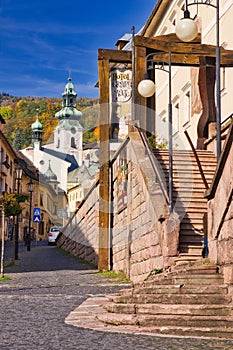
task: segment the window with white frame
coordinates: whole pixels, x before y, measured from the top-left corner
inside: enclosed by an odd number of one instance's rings
[[[176,24],[176,13],[177,12],[173,11],[169,19],[172,25],[175,26]]]

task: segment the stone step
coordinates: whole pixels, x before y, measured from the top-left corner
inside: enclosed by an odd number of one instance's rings
[[[184,243],[190,243],[191,245],[195,245],[195,243],[199,243],[199,244],[203,243],[204,235],[199,235],[195,234],[195,232],[190,231],[188,234],[187,231],[183,232],[182,228],[180,231],[179,243],[181,244]]]
[[[184,253],[180,253],[178,257],[174,259],[174,261],[176,265],[176,266],[181,265],[186,265],[188,263],[194,263],[200,260],[200,256],[199,254],[197,255],[192,255]]]
[[[181,201],[188,202],[186,201],[195,202],[193,201],[202,202],[206,202],[206,199],[204,199],[204,189],[199,192],[200,193],[195,193],[191,191],[190,192],[190,188],[188,188],[187,192],[182,192],[181,193],[180,188],[178,193],[174,193],[173,198],[175,200],[179,199]]]
[[[175,210],[179,215],[179,212],[184,212],[184,209],[186,209],[186,215],[190,215],[189,214],[197,216],[195,217],[201,216],[203,217],[204,213],[208,212],[207,211],[207,206],[206,204],[203,206],[198,207],[198,208],[194,206],[192,207],[185,208],[185,207],[177,203],[177,204],[175,203]]]
[[[177,315],[176,317],[168,315],[155,315],[157,316],[148,315],[122,314],[103,313],[98,315],[98,319],[105,323],[109,324],[122,325],[137,325],[143,327],[147,326],[162,327],[174,327],[174,322],[177,327],[192,327],[205,328],[210,329],[210,327],[215,328],[221,328],[222,327],[233,332],[233,316],[201,316],[183,315],[181,316]]]
[[[194,164],[178,162],[174,162],[173,165],[173,173],[176,177],[177,174],[180,178],[184,175],[182,174],[188,174],[189,178],[197,177],[201,178],[201,176],[199,168]],[[213,175],[215,171],[215,167],[208,166],[210,167],[206,168],[208,167],[205,167],[204,172],[205,177],[212,176],[214,176]],[[161,171],[166,172],[168,172],[169,166],[169,164],[165,162],[164,161],[162,165],[160,162],[160,167]]]
[[[184,232],[187,235],[191,234],[195,234],[196,236],[200,235],[201,237],[203,234],[203,219],[196,220],[191,222],[190,218],[189,220],[185,218],[180,223],[180,227]]]
[[[180,209],[178,208],[184,209],[185,207],[187,211],[188,209],[188,212],[196,210],[196,211],[200,209],[207,209],[207,201],[205,200],[191,200],[191,198],[183,198],[178,197],[173,199],[173,202],[178,210]]]
[[[229,339],[233,339],[233,327],[226,328],[225,326],[221,327],[210,327],[212,326],[202,327],[200,326],[194,327],[186,325],[187,326],[140,326],[140,319],[138,316],[130,315],[124,315],[124,319],[122,319],[122,315],[112,315],[104,313],[106,314],[97,315],[97,318],[104,323],[113,325],[117,326],[118,331],[129,331],[139,333],[147,334],[151,333],[156,334],[173,336],[184,337],[200,337]],[[175,320],[173,316],[173,325]],[[136,325],[138,328],[134,329]]]
[[[143,293],[135,294],[130,296],[122,295],[113,297],[112,300],[114,303],[135,304],[135,303],[140,304],[147,304],[145,303],[154,304],[160,303],[165,304],[201,304],[205,305],[214,304],[222,304],[231,303],[232,297],[221,294],[181,294],[160,294],[152,293],[154,294]]]
[[[173,294],[195,294],[199,295],[202,294],[206,294],[210,295],[212,294],[216,295],[217,294],[221,294],[226,295],[228,291],[227,286],[223,285],[212,285],[214,286],[208,285],[201,286],[197,285],[192,286],[186,285],[186,284],[181,287],[181,285],[163,285],[157,284],[157,285],[148,282],[147,285],[135,287],[133,290],[125,290],[121,291],[121,295],[125,295],[140,294],[140,293],[145,294],[166,294],[166,293],[170,295]]]
[[[141,285],[144,286],[148,286],[148,283],[152,285],[157,283],[160,285],[170,285],[168,286],[177,285],[194,286],[198,285],[202,286],[211,284],[212,286],[215,285],[219,285],[223,284],[224,280],[222,276],[223,275],[213,274],[206,274],[190,273],[186,272],[188,273],[182,275],[178,275],[168,274],[167,277],[162,277],[157,279],[150,279],[146,281]],[[156,284],[154,287],[156,288]]]
[[[160,317],[154,316],[144,316],[140,317],[139,318],[139,324],[142,326],[148,325],[159,326],[174,326],[174,320],[176,325],[176,326],[181,327],[179,326],[200,327],[208,327],[206,328],[213,327],[231,327],[233,331],[233,317],[231,316],[210,316],[212,317],[206,316],[179,316],[175,317],[175,321],[173,317],[168,316],[170,315],[161,315]]]
[[[111,302],[113,303],[106,304],[105,308],[108,312],[112,313],[133,314],[141,314],[164,315],[188,315],[211,316],[233,316],[233,306],[229,306],[220,304],[205,305],[185,304],[163,304],[159,303],[159,304],[154,303],[140,304],[129,304],[131,303],[123,304],[118,304]]]
[[[178,160],[179,159],[187,162],[188,161],[192,160],[194,164],[195,163],[196,163],[195,157],[192,151],[186,150],[173,150],[173,158],[174,160]],[[201,161],[211,163],[215,162],[216,164],[216,158],[214,154],[210,151],[204,150],[201,154],[198,149],[197,152],[198,156],[200,160]],[[160,156],[161,159],[165,159],[164,158],[168,159],[169,155],[169,154],[168,150],[156,149],[154,149],[153,152],[155,155]]]
[[[223,276],[221,275],[204,275],[206,276],[195,274],[197,275],[186,274],[188,275],[178,275],[173,278],[174,285],[175,284],[192,284],[190,285],[202,284],[200,285],[207,284],[218,285],[223,283],[224,281]]]
[[[190,192],[195,191],[198,189],[204,193],[205,192],[205,188],[202,180],[200,179],[195,179],[195,182],[190,182],[190,179],[188,178],[184,179],[183,179],[182,183],[180,182],[178,182],[173,184],[177,191],[180,191],[182,189],[187,191],[190,190]],[[168,184],[168,181],[167,182]]]
[[[183,166],[178,164],[174,166],[173,167],[173,175],[174,179],[180,180],[177,182],[183,182],[181,181],[187,182],[188,179],[190,183],[191,184],[193,183],[195,179],[203,183],[203,181],[200,172],[198,168],[190,167],[189,166],[184,164]],[[160,173],[164,175],[163,176],[167,178],[168,177],[169,169],[169,165],[165,163],[159,168]],[[215,169],[209,169],[204,171],[204,175],[207,180],[213,178],[215,171]]]
[[[219,269],[217,265],[213,264],[210,263],[208,259],[202,259],[199,263],[198,265],[197,263],[194,265],[188,264],[188,265],[182,268],[178,269],[177,267],[167,271],[155,275],[151,275],[148,279],[146,283],[151,282],[156,283],[161,281],[161,279],[166,279],[170,277],[177,276],[183,276],[181,277],[188,275],[188,276],[197,275],[202,275],[204,279],[205,275],[214,276],[219,275]]]
[[[187,212],[189,213],[185,213],[185,214],[182,218],[182,223],[188,223],[192,222],[193,225],[198,225],[202,227],[203,227],[203,213],[195,212],[197,213],[193,212]]]
[[[170,335],[186,337],[199,337],[218,338],[229,339],[233,339],[233,328],[228,329],[224,327],[212,327],[214,328],[206,327],[177,327],[173,326],[167,327],[168,326],[164,327],[157,327],[159,328],[153,327],[150,332],[157,333],[163,335]],[[149,328],[147,331],[149,332]]]
[[[193,154],[184,152],[184,151],[179,152],[181,153],[174,153],[173,151],[173,159],[174,163],[181,162],[189,164],[194,164],[192,165],[196,166],[196,160]],[[214,157],[211,153],[207,153],[199,156],[199,159],[201,164],[203,168],[208,167],[206,166],[216,167],[217,162],[216,161],[216,157]],[[169,157],[169,153],[163,152],[159,152],[153,151],[154,154],[158,160],[168,162]]]
[[[201,241],[200,242],[196,242],[196,246],[192,241],[192,245],[190,241],[182,244],[179,244],[179,252],[182,253],[192,254],[199,255],[201,258],[203,247],[203,245]]]
[[[205,275],[215,275],[219,273],[218,271],[218,267],[215,265],[211,265],[206,262],[206,264],[203,264],[191,266],[186,267],[185,269],[181,271],[177,270],[172,273],[175,274],[181,274],[182,272],[182,276],[189,275],[193,275],[195,274],[200,275],[198,274]]]

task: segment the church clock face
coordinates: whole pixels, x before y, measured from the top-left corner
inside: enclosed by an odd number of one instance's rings
[[[71,128],[71,133],[74,134],[76,133],[76,128],[74,127]]]

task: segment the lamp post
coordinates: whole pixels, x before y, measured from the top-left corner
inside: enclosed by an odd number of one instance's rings
[[[27,184],[28,191],[30,194],[30,201],[29,218],[29,229],[27,233],[27,251],[30,251],[31,235],[31,225],[32,209],[32,195],[34,187],[34,184],[32,180],[30,178],[30,180]]]
[[[169,88],[168,115],[168,125],[169,147],[169,205],[170,213],[174,212],[173,211],[173,154],[172,131],[172,105],[171,98],[172,100],[171,87],[171,52],[168,53],[168,60],[167,62],[163,60],[159,59],[158,61],[154,60],[154,56],[157,54],[161,54],[161,52],[157,52],[155,53],[151,53],[146,56],[146,73],[144,79],[138,85],[138,91],[140,95],[146,98],[153,96],[156,90],[156,86],[154,82],[149,79],[148,71],[154,69],[161,70],[169,74],[169,79],[168,84]],[[168,65],[168,70],[167,68]]]
[[[176,34],[179,39],[187,42],[192,41],[196,37],[198,32],[197,25],[194,20],[190,18],[190,13],[188,7],[192,5],[205,5],[210,6],[216,9],[216,145],[217,159],[219,159],[221,154],[221,96],[221,92],[220,57],[220,28],[219,24],[220,20],[219,7],[219,0],[215,0],[215,2],[198,0],[190,2],[186,0],[185,5],[186,7],[184,13],[184,18],[179,21],[176,26]]]
[[[18,260],[18,248],[19,230],[19,215],[16,216],[16,221],[15,238],[15,260]],[[20,188],[20,183],[22,176],[22,168],[18,165],[15,171],[16,178],[17,182],[17,193],[19,196]]]

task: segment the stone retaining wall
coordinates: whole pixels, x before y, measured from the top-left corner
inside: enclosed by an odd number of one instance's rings
[[[224,273],[225,283],[233,284],[233,202],[232,198],[233,186],[233,148],[232,139],[233,127],[232,125],[227,139],[215,178],[209,195],[208,210],[208,227],[209,249],[209,255],[210,259],[220,265]]]
[[[130,140],[112,163],[113,190],[112,195],[113,200],[111,204],[112,212],[111,217],[112,227],[109,231],[112,257],[112,269],[117,272],[122,272],[135,283],[142,281],[154,270],[170,266],[177,253],[179,230],[179,219],[174,215],[172,222],[168,213],[168,206],[157,181],[149,159],[145,152],[145,148],[137,131],[130,134]],[[58,244],[73,254],[93,263],[98,264],[98,229],[99,219],[98,184],[96,184],[86,197],[68,224],[63,234],[59,239]],[[123,203],[127,198],[127,203]]]
[[[60,247],[80,258],[92,263],[97,266],[98,264],[98,230],[99,212],[98,189],[98,181],[90,190],[86,196],[84,201],[80,205],[75,213],[66,226],[63,233],[59,238],[57,244]]]

